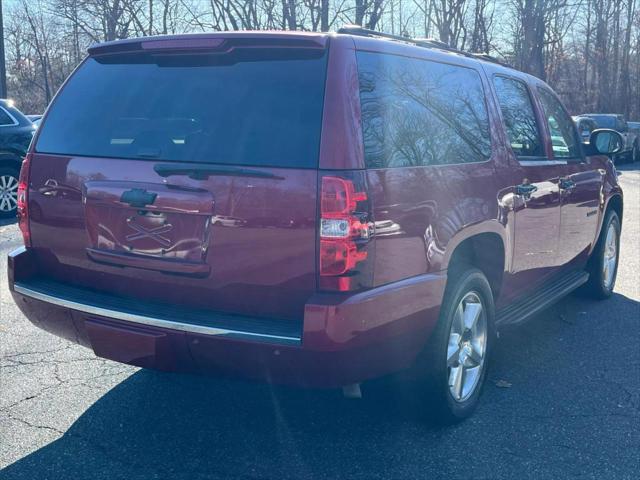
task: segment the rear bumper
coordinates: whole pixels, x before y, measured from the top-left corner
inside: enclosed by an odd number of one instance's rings
[[[304,386],[327,387],[346,385],[400,370],[410,366],[428,338],[437,320],[446,281],[445,274],[423,275],[353,295],[316,294],[306,303],[303,321],[294,325],[291,321],[237,317],[207,312],[189,312],[165,305],[161,311],[157,305],[141,303],[44,280],[40,275],[31,251],[23,248],[10,253],[8,261],[10,290],[17,305],[32,323],[49,332],[93,349],[98,356],[129,364],[164,370],[211,372]]]

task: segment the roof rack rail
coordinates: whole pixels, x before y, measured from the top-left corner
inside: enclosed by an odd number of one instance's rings
[[[381,32],[365,28],[358,25],[346,25],[337,30],[337,32],[343,34],[348,34],[358,36],[377,37],[409,43],[428,48],[436,48],[463,53],[465,52],[460,51],[444,42],[433,39],[416,39],[409,37]]]
[[[369,29],[356,25],[346,25],[338,29],[337,33],[369,37],[376,37],[403,42],[426,48],[435,48],[463,55],[467,57],[484,60],[504,66],[509,67],[509,65],[485,53],[473,53],[458,49],[446,43],[436,39],[428,38],[414,38],[398,35],[390,34]]]
[[[434,38],[428,37],[417,37],[410,40],[420,43],[426,43],[431,44],[440,48],[447,50],[452,50],[457,51],[459,50],[447,43]]]
[[[494,57],[489,54],[485,53],[482,53],[468,52],[468,54],[478,59],[480,59],[507,67],[512,68],[514,68],[512,66]]]

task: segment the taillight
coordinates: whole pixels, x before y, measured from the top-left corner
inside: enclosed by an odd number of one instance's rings
[[[368,216],[367,195],[364,191],[357,189],[353,180],[335,176],[323,176],[321,185],[320,251],[319,255],[320,279],[320,286],[324,289],[344,291],[353,290],[363,285],[363,279],[358,277],[363,263],[368,257],[367,245],[370,238],[370,224]]]
[[[17,196],[17,215],[19,228],[23,237],[24,244],[27,248],[31,246],[31,235],[29,222],[28,205],[28,189],[30,170],[31,157],[29,153],[23,161],[19,177]]]

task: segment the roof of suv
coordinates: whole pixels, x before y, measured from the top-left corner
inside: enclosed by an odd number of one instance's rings
[[[433,45],[425,45],[419,40],[415,41],[411,39],[390,39],[374,36],[349,35],[353,38],[358,50],[372,50],[376,52],[406,55],[408,51],[413,56],[420,57],[431,60],[458,64],[464,66],[486,67],[493,73],[503,73],[526,81],[544,84],[542,80],[498,61],[488,56],[475,54],[438,44],[439,42],[428,40]]]
[[[214,49],[220,46],[226,41],[237,42],[232,48],[246,44],[247,39],[259,40],[272,46],[312,48],[326,48],[329,38],[337,36],[352,38],[356,46],[369,47],[375,45],[375,50],[390,53],[409,50],[418,53],[428,51],[433,52],[442,59],[456,58],[456,63],[471,65],[482,64],[496,70],[527,79],[541,80],[498,61],[487,55],[479,55],[455,49],[435,40],[427,39],[413,39],[389,35],[360,28],[365,33],[356,35],[353,28],[347,28],[342,32],[263,31],[230,31],[206,33],[196,33],[130,38],[95,44],[88,48],[89,55],[98,55],[140,51]]]

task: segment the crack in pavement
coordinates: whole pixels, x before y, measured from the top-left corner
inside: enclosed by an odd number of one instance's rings
[[[29,427],[42,430],[46,430],[54,432],[60,436],[64,435],[64,431],[57,429],[57,428],[45,425],[40,425],[34,424],[22,418],[14,416],[10,413],[7,413],[7,417],[12,420],[19,422],[28,426]]]

